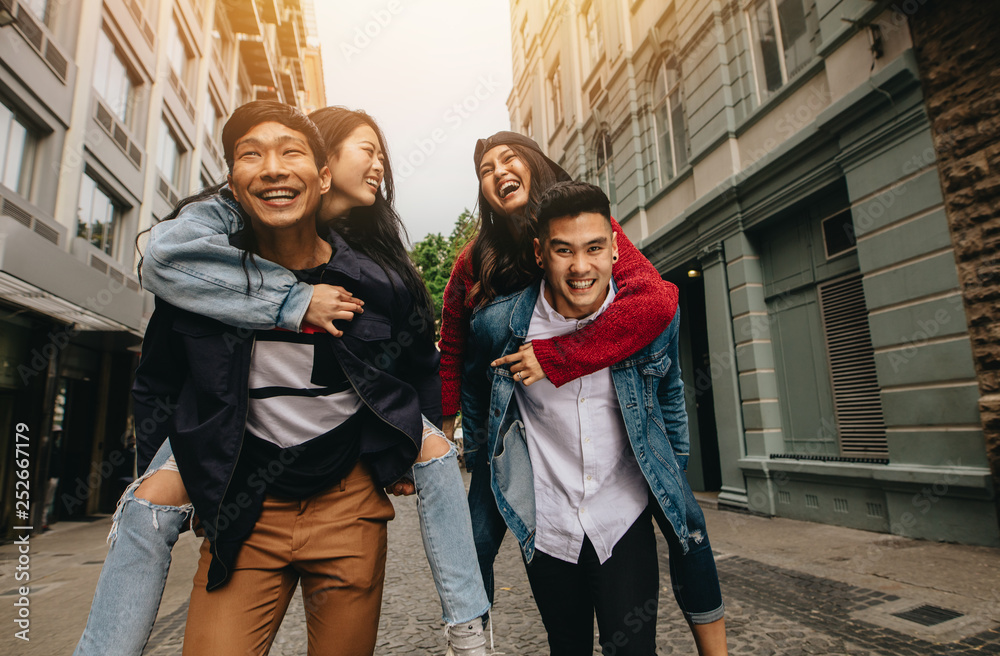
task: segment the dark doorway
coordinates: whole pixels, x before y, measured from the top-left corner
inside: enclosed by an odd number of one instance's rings
[[[682,323],[681,330],[681,362],[687,395],[691,444],[691,455],[688,468],[689,481],[693,489],[701,491],[719,491],[722,483],[718,437],[715,418],[711,371],[711,359],[709,347],[704,284],[700,269],[693,267],[676,278],[679,287]]]
[[[53,421],[50,478],[57,478],[55,499],[47,499],[51,509],[49,523],[61,520],[85,518],[87,512],[87,504],[90,494],[88,477],[91,471],[95,421],[98,403],[97,383],[84,379],[60,378],[57,389]]]

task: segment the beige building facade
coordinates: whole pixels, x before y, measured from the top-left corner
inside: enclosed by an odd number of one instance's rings
[[[30,432],[32,487],[31,521],[37,530],[46,522],[111,509],[135,462],[129,445],[129,389],[144,323],[151,309],[151,296],[141,291],[136,272],[136,236],[168,214],[179,199],[226,178],[219,141],[222,126],[233,109],[248,100],[272,98],[303,108],[325,105],[312,5],[298,0],[3,0],[0,15],[9,19],[0,32],[0,334],[0,487],[13,490],[14,425],[22,425]],[[12,526],[13,495],[5,495],[0,522]]]

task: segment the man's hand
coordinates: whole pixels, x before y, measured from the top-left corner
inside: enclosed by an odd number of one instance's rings
[[[510,364],[510,370],[516,381],[522,383],[527,386],[546,378],[545,374],[533,353],[533,347],[530,342],[521,346],[517,352],[491,362],[491,366],[495,367]]]
[[[313,295],[303,319],[303,323],[308,323],[323,329],[338,338],[344,334],[333,325],[333,320],[352,320],[355,314],[363,313],[364,302],[353,297],[351,293],[339,286],[323,284],[313,286]]]

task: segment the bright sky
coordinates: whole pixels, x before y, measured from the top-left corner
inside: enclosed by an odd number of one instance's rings
[[[509,0],[315,0],[328,104],[364,110],[375,118],[385,133],[394,174],[397,208],[413,243],[433,232],[450,233],[460,212],[475,205],[477,184],[472,157],[476,139],[510,128],[506,101],[512,88]]]

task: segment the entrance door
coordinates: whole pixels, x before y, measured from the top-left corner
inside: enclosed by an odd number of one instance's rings
[[[52,435],[52,453],[50,463],[50,478],[58,478],[52,515],[48,522],[71,519],[83,519],[86,515],[88,498],[90,494],[88,477],[91,472],[91,463],[98,398],[97,384],[89,380],[66,378],[60,378],[58,388]]]
[[[694,278],[685,276],[679,283],[681,308],[680,351],[682,374],[685,384],[691,446],[691,453],[688,466],[688,479],[693,491],[719,491],[722,485],[719,449],[714,410],[710,356],[705,305],[704,279],[700,276]]]

